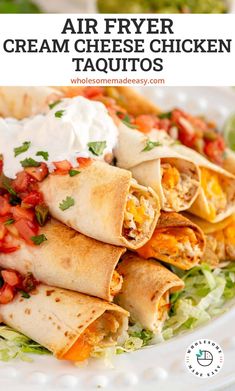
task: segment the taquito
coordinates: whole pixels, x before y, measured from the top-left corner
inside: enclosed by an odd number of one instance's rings
[[[158,262],[151,260],[144,260],[135,254],[129,253],[124,256],[123,260],[118,267],[118,272],[123,276],[123,284],[121,292],[116,299],[118,304],[130,312],[131,319],[136,322],[140,323],[145,328],[159,332],[160,332],[164,322],[167,319],[170,308],[170,293],[183,289],[184,285],[183,281]]]
[[[21,119],[41,113],[46,113],[49,109],[49,104],[55,101],[60,99],[63,95],[60,91],[53,88],[47,87],[0,87],[0,116],[5,117],[13,117],[17,119]]]
[[[216,223],[211,223],[201,219],[195,216],[187,214],[187,218],[188,217],[201,228],[205,235],[206,241],[206,247],[202,259],[202,261],[211,265],[214,267],[218,266],[221,267],[224,262],[231,261],[235,261],[235,214],[229,217],[220,222]]]
[[[0,252],[0,267],[9,269],[13,269],[24,275],[31,272],[35,278],[43,283],[83,293],[102,298],[110,302],[121,288],[122,282],[122,278],[115,269],[122,255],[125,251],[125,248],[102,243],[81,234],[52,219],[40,230],[39,234],[44,234],[47,240],[38,246],[29,245],[25,240],[14,238],[14,245],[20,246],[18,250],[12,253],[4,253]],[[14,224],[7,226],[12,233],[14,229]]]
[[[131,171],[134,177],[140,184],[151,187],[156,191],[159,196],[161,204],[161,208],[165,211],[180,211],[188,209],[196,199],[199,189],[199,171],[196,165],[188,158],[183,157],[168,146],[168,139],[166,146],[163,136],[160,141],[150,140],[147,136],[136,130],[129,128],[120,122],[119,129],[119,137],[118,144],[114,152],[117,162],[117,166]]]
[[[190,208],[190,212],[200,217],[205,220],[215,223],[221,221],[235,212],[235,176],[222,168],[212,163],[204,157],[195,151],[182,145],[177,144],[172,147],[183,156],[188,157],[200,168],[201,178],[201,185],[199,191],[198,196],[193,204]]]
[[[114,167],[102,162],[96,161],[86,167],[80,169],[80,174],[73,177],[66,175],[49,175],[40,185],[40,189],[44,196],[45,202],[48,205],[51,215],[68,226],[88,236],[106,243],[127,247],[133,249],[140,247],[149,240],[155,228],[160,211],[159,199],[152,189],[139,185],[132,177],[130,172]],[[61,202],[70,196],[74,201],[74,205],[65,210],[61,210]]]
[[[190,269],[201,261],[205,248],[206,240],[205,242],[205,237],[201,229],[195,224],[188,219],[181,215],[173,212],[169,213],[162,212],[158,221],[158,223],[153,235],[149,241],[142,247],[137,250],[138,254],[144,258],[154,258],[176,266],[181,269],[186,270]]]
[[[31,294],[29,298],[23,298],[19,292],[11,302],[0,306],[0,315],[2,322],[11,327],[37,342],[52,352],[56,358],[65,360],[80,361],[87,359],[90,355],[95,347],[102,347],[115,345],[118,339],[127,328],[128,324],[128,312],[114,304],[103,301],[99,299],[74,292],[40,284]]]

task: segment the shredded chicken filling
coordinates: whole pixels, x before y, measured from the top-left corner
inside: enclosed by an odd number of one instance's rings
[[[123,228],[124,236],[130,240],[136,240],[144,234],[148,233],[151,227],[154,217],[155,213],[153,203],[150,197],[140,192],[134,190],[128,194],[126,208],[124,218],[124,224]]]
[[[120,292],[122,285],[123,281],[123,277],[115,270],[112,277],[110,288],[110,292],[111,296],[115,296]]]
[[[161,163],[161,180],[163,191],[165,197],[164,204],[164,208],[175,210],[179,210],[185,207],[185,206],[192,198],[195,188],[197,184],[195,179],[185,172],[181,172],[174,166],[169,163]]]
[[[218,262],[227,261],[225,260],[235,261],[235,224],[233,221],[232,223],[222,230],[217,231],[213,233],[206,235],[207,246],[207,250],[208,249],[214,253],[218,258]],[[208,252],[206,252],[204,257],[208,256]]]

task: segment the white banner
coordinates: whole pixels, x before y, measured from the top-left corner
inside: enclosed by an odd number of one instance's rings
[[[120,85],[151,86],[155,85],[182,86],[199,85],[210,86],[217,85],[224,86],[235,85],[235,51],[234,47],[235,39],[235,15],[154,15],[140,14],[134,15],[116,14],[100,15],[96,14],[84,15],[80,14],[8,15],[1,14],[0,19],[0,85]]]

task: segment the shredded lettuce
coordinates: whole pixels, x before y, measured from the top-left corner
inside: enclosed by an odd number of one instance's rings
[[[175,293],[171,295],[171,309],[169,318],[165,323],[162,334],[164,339],[168,339],[184,330],[191,329],[191,330],[208,321],[214,317],[221,314],[227,310],[225,306],[226,301],[235,297],[235,264],[231,263],[228,266],[222,269],[211,269],[208,265],[203,264],[194,268],[187,272],[183,272],[173,267],[173,271],[181,277],[185,283],[185,288],[180,292]]]
[[[16,358],[22,359],[21,360],[30,362],[33,361],[31,357],[27,355],[28,353],[33,354],[51,354],[47,349],[18,332],[6,326],[0,326],[0,360],[6,362]]]

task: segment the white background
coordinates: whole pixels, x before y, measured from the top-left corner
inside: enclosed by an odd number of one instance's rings
[[[144,38],[146,42],[146,54],[131,54],[132,58],[142,56],[152,58],[161,56],[164,60],[164,70],[160,72],[112,72],[108,74],[101,72],[85,72],[81,73],[75,72],[75,65],[71,59],[83,55],[73,51],[73,42],[80,38],[93,38],[94,36],[61,34],[66,18],[70,16],[75,23],[77,17],[93,17],[98,19],[102,31],[102,19],[111,15],[87,15],[75,14],[67,15],[63,14],[25,15],[6,15],[0,14],[0,85],[70,85],[70,79],[78,77],[83,78],[88,77],[105,78],[109,77],[154,78],[164,78],[166,85],[173,86],[202,85],[206,86],[221,85],[235,85],[235,72],[234,68],[235,60],[235,15],[155,15],[156,18],[171,17],[174,22],[174,35],[149,35],[145,34],[134,36],[134,33],[130,35],[122,35],[122,38]],[[234,39],[231,53],[208,53],[152,54],[148,48],[148,42],[154,38],[186,39],[208,38]],[[70,39],[71,53],[41,53],[16,53],[8,54],[3,51],[3,41],[10,39],[39,39]],[[120,38],[114,32],[109,36],[101,33],[94,38]],[[102,57],[101,53],[91,54],[93,60]],[[152,15],[133,15],[131,17],[154,17]],[[114,17],[130,17],[130,15],[121,14]],[[114,56],[126,57],[130,54],[117,54]],[[112,57],[112,53],[105,53],[105,57]]]

